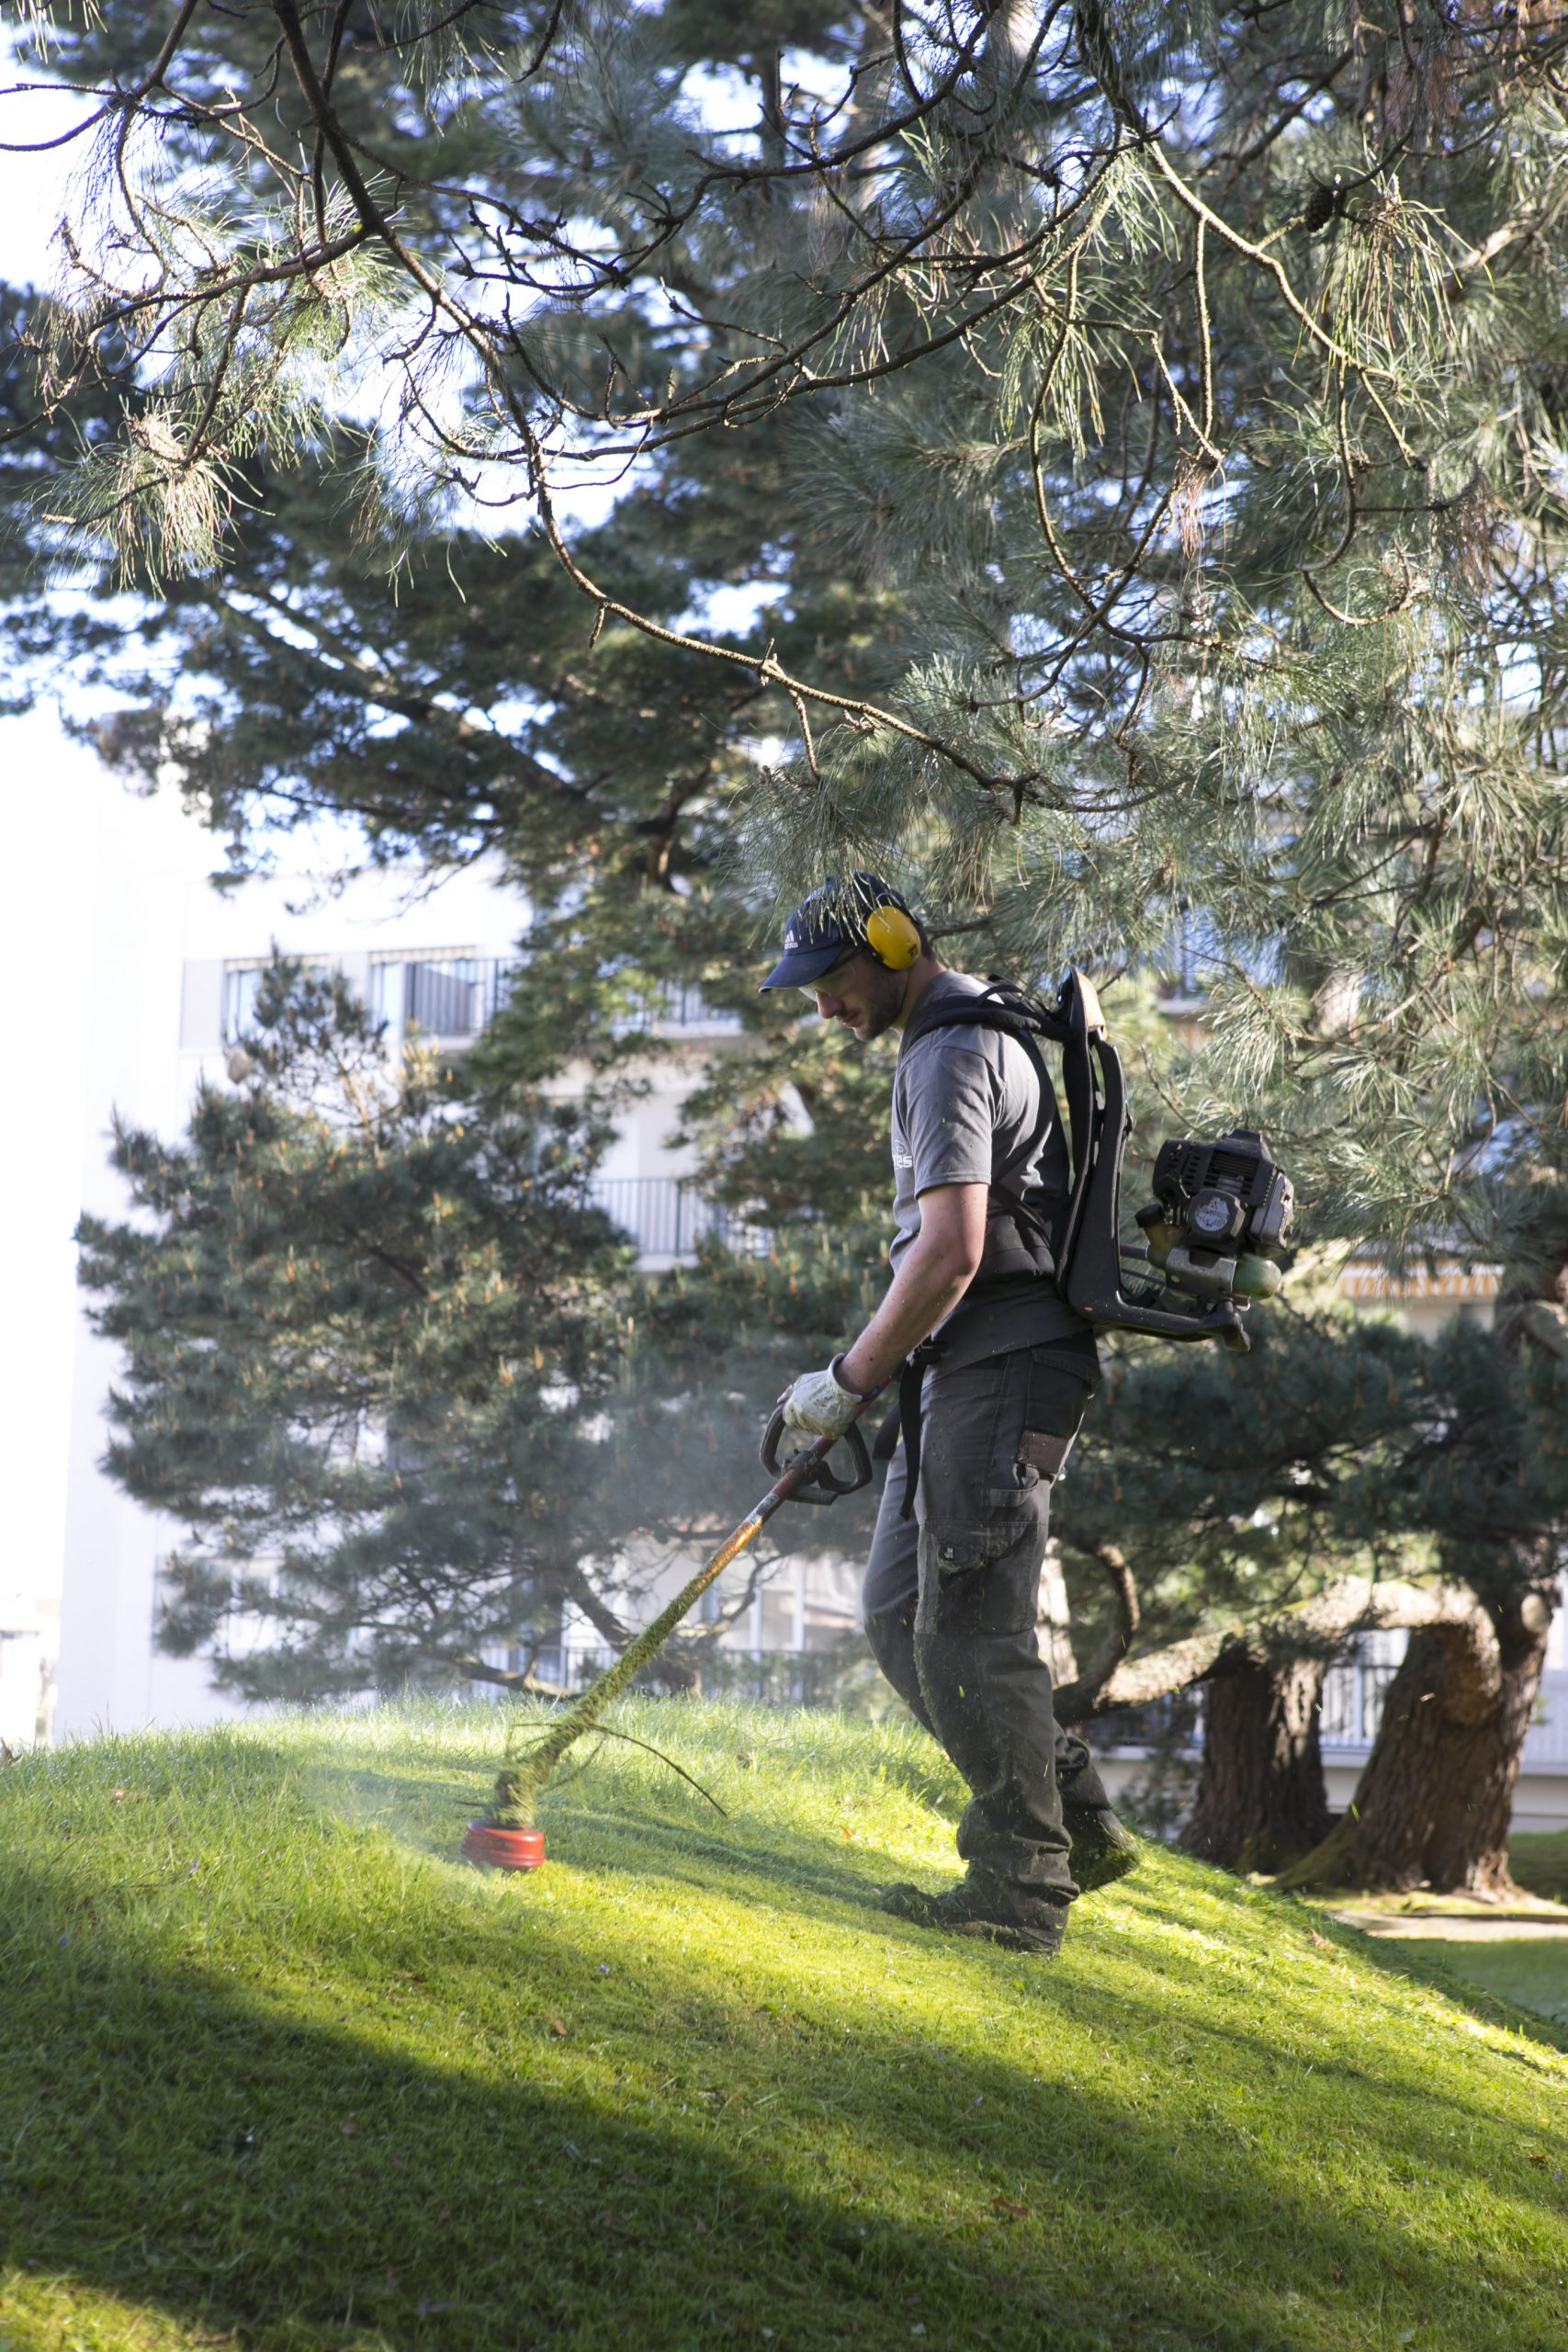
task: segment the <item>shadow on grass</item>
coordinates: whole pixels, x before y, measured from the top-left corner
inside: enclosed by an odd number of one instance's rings
[[[329,1907],[319,1949],[297,1954],[295,1984],[276,1991],[234,1932],[224,1941],[64,1902],[62,1878],[13,1871],[0,2030],[0,2240],[13,2263],[71,2278],[268,2352],[379,2345],[400,2352],[510,2352],[544,2343],[567,2352],[670,2352],[773,2332],[779,2351],[893,2346],[1055,2352],[1299,2352],[1303,2344],[1380,2347],[1404,2317],[1447,2352],[1548,2352],[1563,2339],[1520,2223],[1542,2186],[1529,2176],[1484,2248],[1496,2301],[1476,2308],[1477,2240],[1453,2244],[1415,2234],[1419,2171],[1463,2173],[1453,2129],[1472,2120],[1463,2101],[1434,2095],[1425,2119],[1389,2097],[1356,2109],[1371,2188],[1392,2210],[1353,2209],[1313,2164],[1346,2129],[1342,2084],[1303,2080],[1291,2139],[1264,2149],[1240,2132],[1228,2108],[1205,2125],[1147,2086],[1120,2099],[1073,2086],[1088,2033],[1168,2056],[1172,2018],[1131,1985],[940,1946],[936,1960],[967,1992],[1039,2013],[1035,2075],[988,2053],[946,2053],[871,2007],[782,2029],[739,2000],[644,1958],[636,1992],[643,2039],[679,2081],[654,2092],[615,2011],[592,2011],[602,1973],[568,1916],[479,1902],[448,1923],[465,1969],[462,1994],[430,2022],[460,2046],[444,2064],[419,2055],[420,2017],[369,2005],[407,1973],[411,1923],[367,1905],[349,1943]],[[744,2146],[703,2075],[743,2045],[750,2070],[731,2096],[770,2116]],[[1273,2057],[1263,2028],[1249,2056],[1208,2033],[1215,2072]],[[927,1949],[912,1931],[871,1917],[866,1932],[917,1961]],[[643,1837],[643,1875],[681,1861]],[[549,2002],[599,2020],[565,2035]]]

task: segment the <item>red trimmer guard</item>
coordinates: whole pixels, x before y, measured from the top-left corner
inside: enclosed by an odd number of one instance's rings
[[[493,1868],[514,1871],[527,1871],[543,1867],[546,1858],[546,1835],[538,1830],[502,1828],[479,1821],[470,1822],[460,1850],[467,1859]]]

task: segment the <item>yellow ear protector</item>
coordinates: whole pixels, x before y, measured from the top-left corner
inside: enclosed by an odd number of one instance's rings
[[[885,967],[894,972],[908,970],[919,958],[921,952],[920,937],[913,920],[901,909],[891,906],[878,906],[866,918],[865,932],[868,946]]]

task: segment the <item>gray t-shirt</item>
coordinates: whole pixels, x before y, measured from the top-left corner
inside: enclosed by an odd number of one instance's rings
[[[940,1185],[983,1183],[999,1197],[1021,1195],[1033,1205],[1066,1192],[1070,1176],[1068,1153],[1053,1094],[1042,1122],[1040,1080],[1028,1052],[1018,1039],[977,1023],[916,1034],[900,1052],[893,1088],[892,1127],[896,1229],[888,1255],[895,1271],[920,1231],[919,1195]],[[1058,1296],[1050,1279],[1032,1274],[989,1279],[983,1261],[975,1294],[964,1298],[942,1328],[944,1363],[953,1369],[1013,1349],[1089,1333],[1091,1327]],[[985,983],[959,972],[942,972],[928,985],[916,1012],[948,997],[983,994]]]

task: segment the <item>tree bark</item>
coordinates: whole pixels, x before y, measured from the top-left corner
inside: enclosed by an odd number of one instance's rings
[[[1500,1686],[1497,1640],[1489,1618],[1470,1589],[1450,1583],[1418,1586],[1403,1581],[1344,1577],[1332,1582],[1309,1600],[1255,1621],[1212,1629],[1131,1661],[1122,1657],[1122,1630],[1084,1680],[1064,1687],[1055,1696],[1057,1720],[1075,1723],[1115,1710],[1141,1706],[1236,1668],[1246,1659],[1286,1661],[1305,1654],[1329,1659],[1355,1634],[1373,1630],[1440,1626],[1459,1662],[1456,1668],[1473,1705],[1490,1704]],[[1125,1578],[1126,1564],[1106,1544],[1099,1552],[1109,1575],[1113,1561]],[[1122,1628],[1129,1623],[1119,1586],[1118,1607]]]
[[[1317,1846],[1330,1829],[1320,1749],[1319,1712],[1327,1659],[1303,1655],[1281,1663],[1247,1658],[1229,1671],[1215,1673],[1205,1684],[1203,1754],[1196,1803],[1179,1841],[1190,1853],[1234,1871],[1276,1871]]]
[[[1229,1869],[1278,1871],[1322,1850],[1332,1828],[1322,1773],[1319,1713],[1324,1677],[1336,1656],[1357,1633],[1399,1627],[1424,1629],[1416,1638],[1437,1643],[1444,1658],[1450,1707],[1479,1727],[1503,1704],[1504,1667],[1494,1623],[1470,1589],[1451,1583],[1418,1586],[1396,1579],[1338,1578],[1305,1601],[1247,1623],[1211,1629],[1134,1660],[1124,1657],[1137,1623],[1136,1594],[1125,1559],[1108,1544],[1097,1555],[1111,1584],[1118,1621],[1100,1657],[1082,1679],[1056,1693],[1057,1720],[1077,1724],[1114,1709],[1143,1706],[1201,1682],[1205,1688],[1204,1747],[1195,1809],[1180,1838],[1188,1850]]]
[[[1416,1633],[1389,1688],[1379,1733],[1349,1811],[1317,1847],[1281,1874],[1282,1884],[1460,1894],[1496,1902],[1517,1897],[1507,1859],[1509,1825],[1522,1748],[1539,1691],[1551,1620],[1551,1586],[1544,1581],[1516,1597],[1498,1622],[1499,1683],[1490,1701],[1468,1674],[1466,1661],[1438,1629]]]

